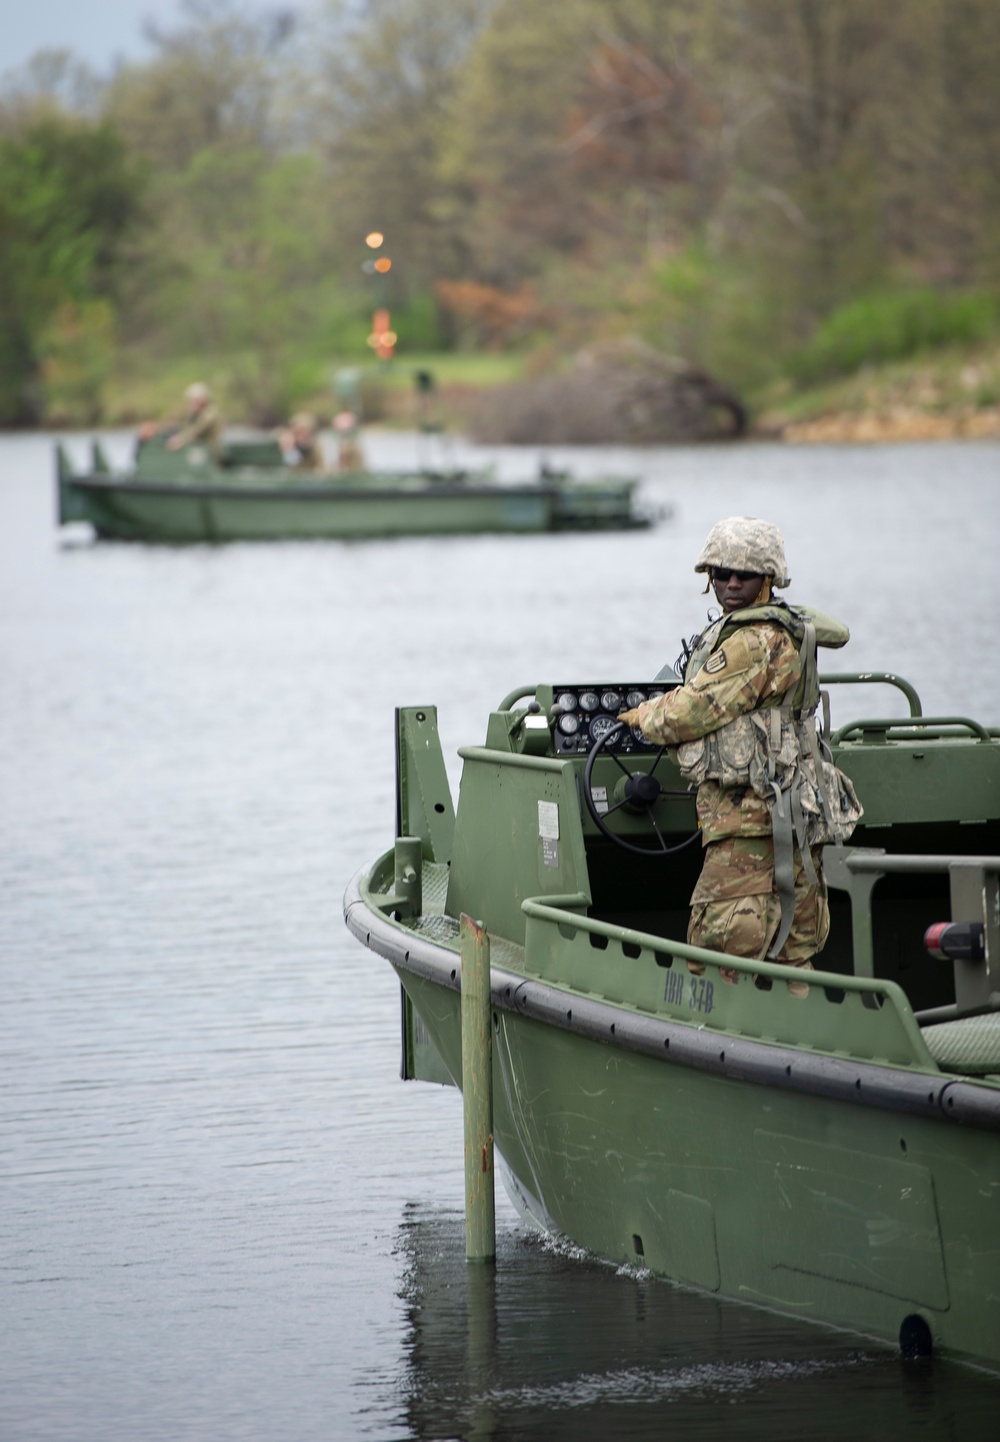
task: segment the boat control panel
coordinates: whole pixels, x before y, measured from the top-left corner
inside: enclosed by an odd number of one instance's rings
[[[596,742],[613,730],[618,723],[618,713],[661,695],[678,681],[632,683],[568,684],[554,686],[551,714],[553,722],[553,743],[557,755],[587,754]],[[657,750],[659,744],[646,740],[637,728],[621,727],[617,734],[606,742],[606,750],[617,754],[646,753]]]

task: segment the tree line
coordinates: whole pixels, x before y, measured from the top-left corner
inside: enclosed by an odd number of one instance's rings
[[[976,339],[997,324],[1000,174],[993,155],[1000,126],[1000,35],[994,0],[565,0],[332,0],[305,18],[292,10],[248,12],[232,0],[192,0],[178,29],[152,31],[152,57],[99,78],[66,53],[42,53],[0,88],[0,424],[35,424],[63,410],[96,422],[121,355],[140,367],[204,356],[226,371],[232,395],[248,417],[271,419],[314,392],[331,360],[364,359],[373,304],[389,305],[402,350],[509,348],[530,353],[541,371],[591,343],[629,334],[707,370],[746,394],[782,374],[802,381],[927,344]],[[380,230],[393,268],[384,278],[366,273],[364,236]]]

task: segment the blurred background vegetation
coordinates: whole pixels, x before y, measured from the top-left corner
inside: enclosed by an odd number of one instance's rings
[[[44,52],[0,86],[0,425],[127,423],[176,409],[181,389],[194,377],[212,384],[231,419],[270,425],[303,405],[330,415],[337,367],[374,365],[367,343],[375,304],[389,306],[399,345],[393,367],[365,385],[369,418],[405,414],[412,371],[427,366],[458,417],[467,391],[557,373],[586,349],[632,339],[711,376],[740,396],[765,430],[834,409],[906,408],[926,414],[995,412],[1000,400],[1000,35],[996,0],[462,0],[331,0],[317,8],[248,12],[233,0],[191,0],[181,29],[155,32],[152,58],[98,77],[65,52]],[[365,234],[379,229],[394,266],[385,278],[365,273]]]

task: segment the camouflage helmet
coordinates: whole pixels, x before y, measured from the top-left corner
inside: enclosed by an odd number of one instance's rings
[[[694,567],[696,572],[710,572],[713,567],[725,567],[771,577],[775,588],[784,588],[790,584],[784,553],[783,537],[778,527],[766,521],[752,517],[730,517],[715,524],[710,532]]]

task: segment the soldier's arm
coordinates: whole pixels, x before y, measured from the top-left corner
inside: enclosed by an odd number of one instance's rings
[[[178,430],[174,432],[170,439],[171,448],[178,449],[190,444],[198,438],[198,432],[194,423],[182,427]]]
[[[172,437],[174,444],[177,448],[191,444],[211,434],[216,423],[216,412],[210,408],[206,408]]]
[[[637,722],[647,739],[667,746],[702,737],[789,690],[798,679],[801,664],[794,644],[784,631],[775,627],[744,627],[734,633],[712,654],[696,677],[691,681],[637,707]]]

